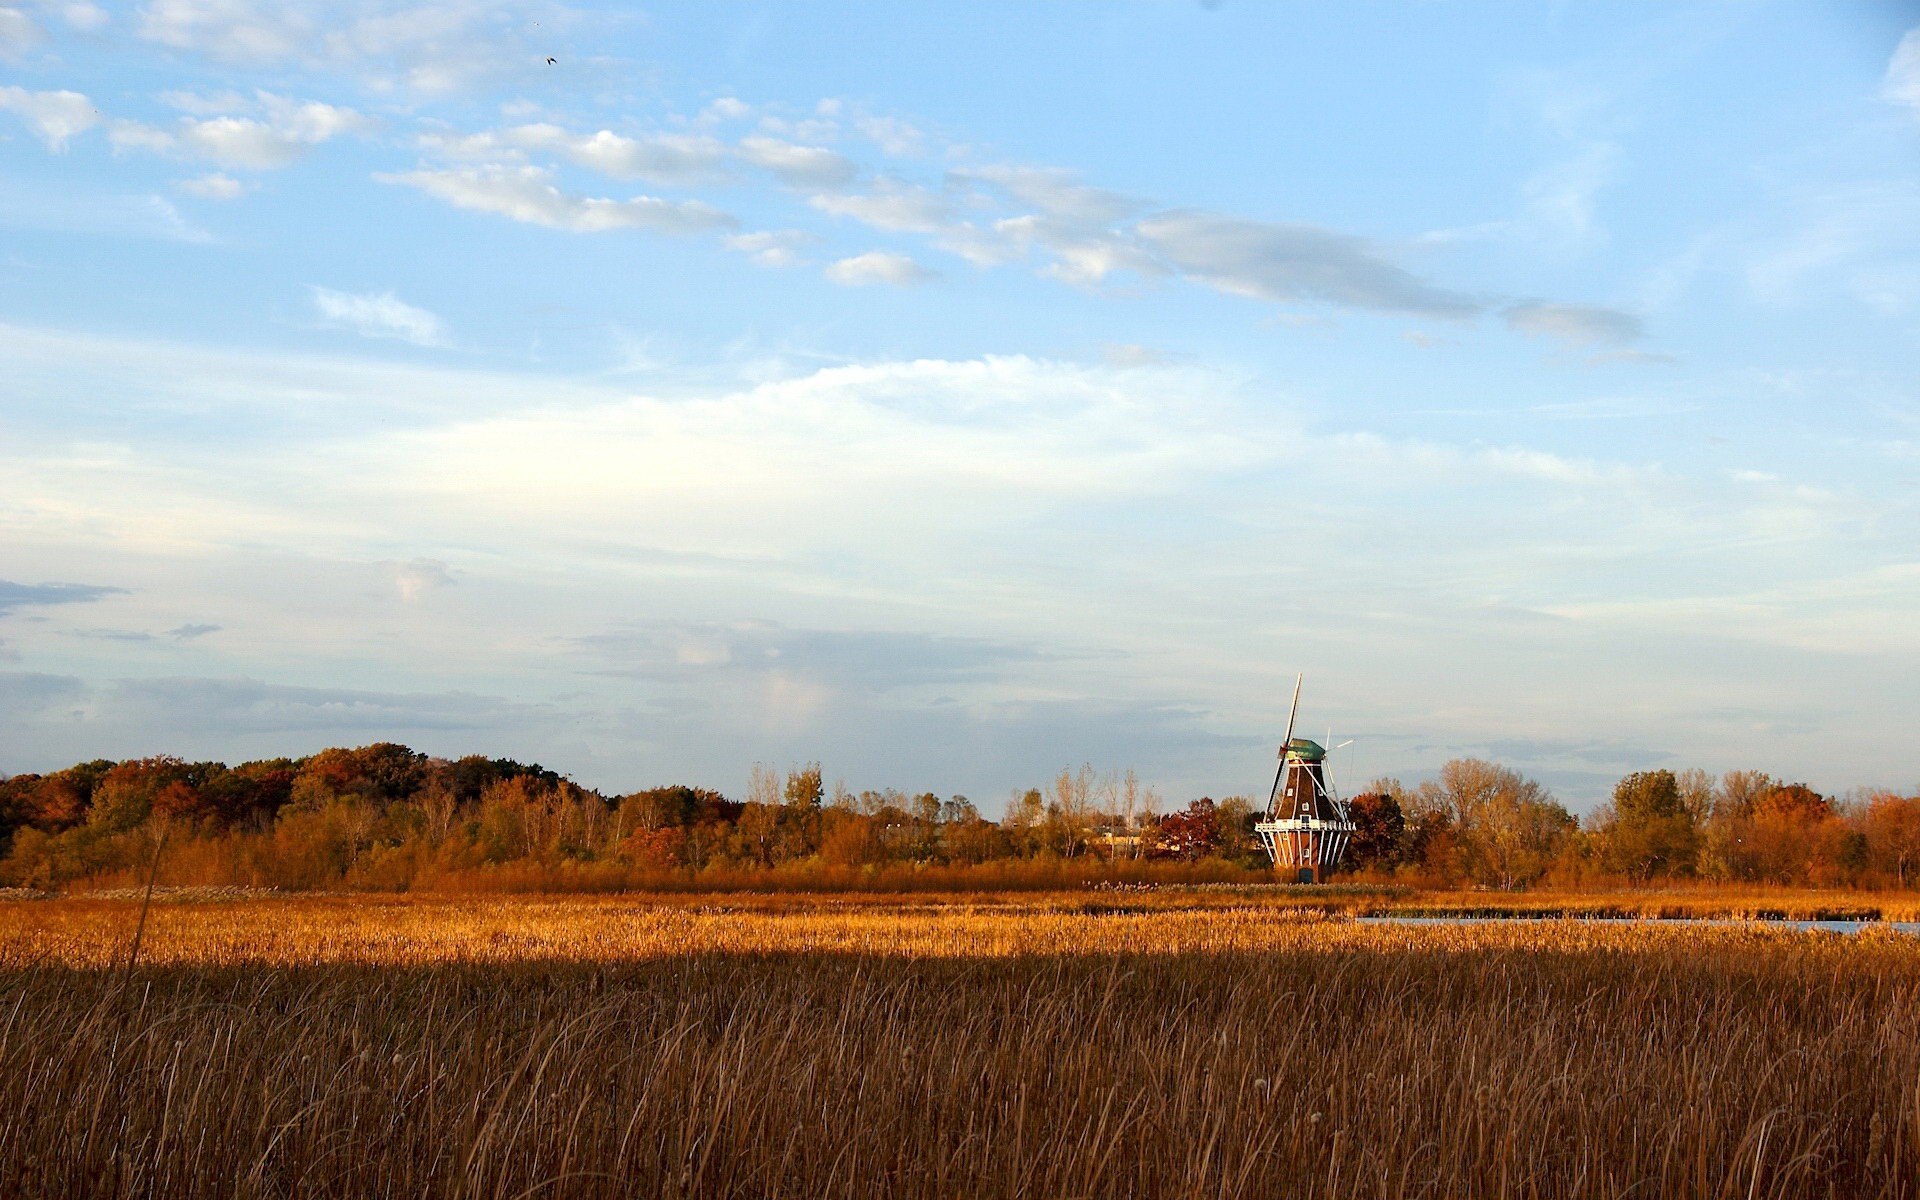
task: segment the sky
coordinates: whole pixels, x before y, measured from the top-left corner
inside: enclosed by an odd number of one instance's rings
[[[815,761],[846,786],[967,794],[988,811],[1067,766],[1136,770],[1171,800],[1264,788],[1297,672],[1306,673],[1299,729],[1334,740],[1336,780],[1421,779],[1451,756],[1493,757],[1541,779],[1578,810],[1637,768],[1762,769],[1830,791],[1920,783],[1920,5],[1895,3],[1513,4],[996,3],[575,5],[457,0],[0,0],[0,773],[153,753],[234,761],[377,741],[538,761],[610,791],[689,781],[739,793],[753,765]]]

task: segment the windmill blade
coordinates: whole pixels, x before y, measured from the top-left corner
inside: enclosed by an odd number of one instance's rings
[[[1291,742],[1296,719],[1304,672],[1300,672],[1297,676],[1286,731],[1279,751],[1279,762],[1270,796],[1268,811],[1269,816],[1274,814],[1286,768],[1287,753]]]

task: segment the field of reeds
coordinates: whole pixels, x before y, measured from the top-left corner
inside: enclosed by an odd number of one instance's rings
[[[1880,930],[1842,935],[1735,926],[1564,921],[1441,926],[1377,925],[1293,902],[1298,895],[1225,890],[1041,896],[560,898],[174,897],[152,908],[132,967],[127,964],[140,904],[116,898],[0,902],[0,1196],[1023,1196],[1920,1197],[1920,937]],[[1353,892],[1354,905],[1407,901]]]

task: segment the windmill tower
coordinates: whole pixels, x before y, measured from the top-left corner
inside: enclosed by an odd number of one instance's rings
[[[1280,750],[1280,762],[1266,811],[1254,828],[1278,869],[1301,883],[1320,883],[1324,872],[1338,865],[1356,826],[1345,803],[1339,799],[1326,775],[1326,749],[1310,739],[1292,737],[1303,676],[1297,678],[1286,734]]]

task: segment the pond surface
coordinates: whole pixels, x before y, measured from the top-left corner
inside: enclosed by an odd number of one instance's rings
[[[1772,918],[1720,918],[1591,916],[1576,914],[1553,916],[1521,915],[1511,917],[1476,915],[1447,916],[1390,914],[1356,917],[1360,923],[1419,925],[1462,925],[1508,923],[1545,923],[1565,921],[1582,921],[1613,924],[1647,923],[1664,925],[1749,926],[1817,932],[1857,933],[1873,928],[1920,936],[1920,922],[1871,920],[1803,920]]]

